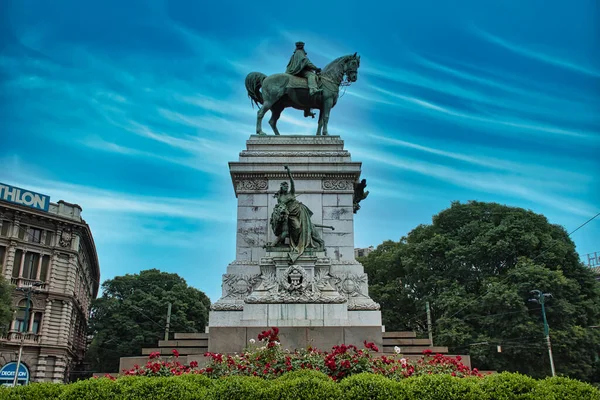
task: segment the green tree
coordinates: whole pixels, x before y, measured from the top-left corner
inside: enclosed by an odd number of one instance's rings
[[[156,347],[158,341],[163,339],[166,322],[167,304],[172,302],[172,313],[170,323],[171,331],[186,332],[204,332],[208,319],[210,300],[204,293],[188,285],[184,279],[173,273],[162,272],[156,269],[142,271],[138,274],[129,274],[105,281],[102,285],[103,295],[92,303],[89,333],[94,336],[86,357],[95,372],[114,372],[118,371],[120,357],[140,355],[142,347]]]
[[[6,279],[0,274],[0,333],[5,335],[13,318],[12,295],[14,291],[15,287]]]
[[[384,322],[388,330],[411,330],[426,333],[425,302],[430,301],[434,326],[434,340],[436,344],[449,346],[452,353],[470,354],[474,365],[481,369],[517,371],[536,377],[547,376],[550,372],[548,355],[544,337],[540,305],[529,302],[531,289],[539,289],[554,296],[547,301],[547,313],[557,373],[589,381],[600,381],[598,357],[600,353],[600,330],[588,328],[600,322],[600,286],[589,269],[581,263],[574,244],[561,226],[550,224],[544,216],[519,208],[473,201],[466,204],[455,202],[447,209],[434,216],[430,225],[420,225],[398,242],[386,241],[362,261],[369,276],[370,292],[373,298],[381,304]],[[497,352],[497,345],[502,345],[501,352]]]

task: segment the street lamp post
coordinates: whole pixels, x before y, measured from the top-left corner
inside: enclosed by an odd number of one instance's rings
[[[29,330],[29,312],[31,301],[31,293],[39,293],[39,290],[34,290],[33,287],[37,287],[41,286],[41,282],[34,282],[31,287],[17,288],[16,290],[26,293],[26,303],[25,316],[24,320],[25,326],[24,332],[21,336],[21,340],[16,367],[15,374],[13,382],[13,388],[17,385],[20,366],[22,357],[22,353],[24,342],[25,335]]]
[[[544,293],[539,290],[532,290],[530,293],[534,294],[537,297],[529,300],[531,301],[540,304],[542,312],[544,325],[544,332],[547,344],[552,376],[555,376],[555,368],[553,358],[550,338],[549,331],[549,327],[547,321],[545,309],[545,299],[553,296],[549,293]]]

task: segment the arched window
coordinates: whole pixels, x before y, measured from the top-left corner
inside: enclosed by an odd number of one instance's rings
[[[27,326],[26,316],[27,302],[26,298],[19,301],[18,306],[15,317],[14,330],[21,332],[26,332]]]

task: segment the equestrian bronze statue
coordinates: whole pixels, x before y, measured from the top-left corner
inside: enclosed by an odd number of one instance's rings
[[[271,110],[271,117],[269,122],[276,136],[280,134],[277,127],[277,122],[283,110],[289,107],[304,111],[305,117],[314,115],[309,110],[318,108],[319,112],[317,135],[327,135],[330,111],[338,101],[340,86],[356,82],[361,58],[356,54],[343,56],[334,60],[322,69],[315,66],[308,58],[302,42],[298,42],[294,53],[286,69],[286,73],[281,73],[268,76],[259,72],[253,72],[247,75],[245,82],[248,95],[252,102],[258,106],[256,134],[265,135],[262,129],[262,120],[267,111]]]

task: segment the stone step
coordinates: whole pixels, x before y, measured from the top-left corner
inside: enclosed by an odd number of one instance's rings
[[[182,348],[176,348],[180,355],[204,354],[208,351],[208,347],[187,347]],[[154,352],[158,352],[162,355],[172,355],[173,348],[164,347],[160,348],[142,348],[142,355],[148,355]]]
[[[158,343],[158,347],[180,348],[181,347],[203,347],[208,346],[208,339],[184,339],[182,340],[160,340]]]
[[[400,332],[382,332],[382,336],[384,339],[387,338],[416,338],[416,333],[414,332],[406,331],[402,331]]]
[[[178,332],[180,333],[175,332],[177,333],[174,333],[174,339],[177,340],[198,339],[208,339],[209,335],[208,333],[188,333],[182,332],[184,333]]]
[[[442,353],[440,354],[448,353],[448,347],[442,346],[398,346],[401,350],[401,354],[421,354],[425,350],[430,350],[434,353]],[[389,346],[383,345],[383,353],[394,353],[394,346]]]
[[[382,354],[388,357],[394,356],[397,359],[402,358],[406,358],[407,360],[411,360],[418,361],[416,360],[422,359],[423,355],[421,354],[397,354],[390,352],[385,352]],[[461,355],[461,362],[465,365],[469,367],[471,367],[471,363],[470,356],[466,355]],[[457,355],[444,354],[444,356],[453,358],[457,357]]]
[[[414,345],[419,346],[431,346],[432,344],[429,339],[405,339],[387,338],[383,338],[383,345],[386,346],[403,346],[401,345],[410,346]]]

